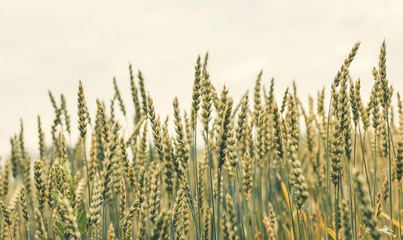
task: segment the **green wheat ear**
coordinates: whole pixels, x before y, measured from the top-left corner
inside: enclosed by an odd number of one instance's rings
[[[81,235],[79,231],[76,219],[73,213],[73,209],[67,199],[61,195],[60,196],[58,202],[58,203],[60,210],[65,214],[63,214],[65,225],[65,230],[64,237],[67,239],[72,239],[76,240],[80,239]]]
[[[201,59],[200,55],[198,55],[195,68],[195,77],[193,85],[192,101],[191,118],[191,126],[194,127],[196,123],[198,115],[198,111],[200,107],[201,86],[202,74],[202,68]]]
[[[84,138],[87,132],[87,125],[88,121],[87,116],[86,104],[83,86],[81,81],[79,81],[78,100],[78,127],[80,132],[80,136],[83,138]]]
[[[115,98],[118,100],[120,109],[124,116],[126,117],[127,114],[125,105],[124,104],[123,99],[121,95],[120,91],[117,84],[116,78],[114,76],[113,81],[113,82],[115,93]]]
[[[157,119],[154,107],[152,98],[148,94],[148,101],[147,99],[149,117],[153,133],[154,144],[157,151],[157,155],[160,161],[162,162],[164,158],[163,147],[161,132],[161,125],[159,117]]]
[[[3,201],[0,202],[1,205],[3,217],[6,224],[10,227],[12,225],[12,221],[10,217],[11,214],[9,208],[5,205]]]
[[[370,233],[373,239],[380,239],[381,236],[379,230],[377,229],[374,209],[373,209],[371,205],[369,193],[367,187],[365,186],[364,179],[360,172],[356,169],[354,169],[353,174],[353,178],[355,182],[355,190],[359,199],[361,203],[360,208],[363,213],[363,218],[362,220],[365,225],[370,229]]]
[[[396,153],[397,151],[395,167],[396,178],[399,183],[400,183],[403,175],[403,117],[402,104],[399,93],[398,95],[398,99],[399,115],[399,126],[398,139],[396,145]]]
[[[353,238],[350,219],[350,214],[347,203],[344,199],[341,204],[341,208],[342,224],[343,236],[344,234],[345,239],[351,239]]]
[[[45,186],[43,176],[42,177],[43,171],[43,162],[40,160],[36,160],[34,164],[34,178],[36,189],[36,194],[39,206],[39,210],[43,212],[44,211],[45,195]]]

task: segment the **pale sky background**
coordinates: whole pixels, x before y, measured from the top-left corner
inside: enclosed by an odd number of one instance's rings
[[[190,106],[195,61],[198,54],[210,53],[209,68],[212,80],[218,90],[225,84],[230,89],[230,93],[236,100],[248,89],[253,89],[255,79],[260,69],[264,69],[263,82],[267,86],[272,76],[276,79],[276,97],[280,99],[286,87],[296,80],[300,97],[306,101],[308,94],[315,96],[319,88],[326,87],[328,96],[330,83],[355,42],[362,41],[359,52],[351,67],[351,73],[354,79],[361,77],[363,96],[368,97],[372,83],[371,70],[377,63],[381,42],[386,38],[387,48],[387,71],[389,82],[399,91],[403,91],[401,79],[403,75],[403,3],[399,1],[312,1],[308,0],[282,1],[153,1],[43,1],[8,1],[2,0],[0,7],[0,157],[9,155],[10,137],[19,131],[19,119],[23,118],[25,125],[25,137],[27,148],[37,154],[37,114],[42,117],[47,143],[50,143],[50,126],[54,116],[47,91],[51,90],[58,97],[63,92],[67,100],[75,136],[77,136],[76,119],[76,97],[79,78],[83,81],[87,101],[93,117],[95,112],[95,98],[100,97],[108,101],[113,95],[112,77],[116,76],[127,106],[132,111],[133,107],[130,96],[128,66],[129,61],[144,73],[146,87],[154,99],[157,112],[164,116],[172,113],[172,99],[178,95],[181,106]]]

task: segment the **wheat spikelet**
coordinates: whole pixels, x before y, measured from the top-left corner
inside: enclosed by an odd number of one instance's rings
[[[38,124],[38,128],[39,144],[39,149],[40,159],[44,160],[45,158],[46,151],[45,146],[44,134],[42,130],[41,124],[41,120],[39,115],[37,118]]]
[[[203,70],[202,89],[202,107],[201,105],[202,111],[201,116],[205,131],[208,132],[209,127],[209,123],[211,119],[212,107],[212,102],[213,90],[211,86],[210,80],[210,76],[205,68],[206,64],[203,66]]]
[[[182,220],[181,239],[186,240],[184,239],[189,239],[189,234],[190,216],[190,210],[189,205],[186,198],[183,198],[182,201],[183,201],[182,206]]]
[[[272,112],[272,108],[274,103],[274,77],[272,77],[270,82],[269,95],[268,94],[265,98],[266,104],[268,107],[268,112],[270,113]]]
[[[241,104],[242,102],[241,110],[238,116],[238,119],[236,129],[236,137],[238,142],[240,142],[242,137],[244,136],[244,130],[247,119],[247,114],[249,106],[248,105],[248,97],[246,94],[242,99]]]
[[[87,113],[86,109],[86,105],[84,91],[81,80],[80,82],[79,80],[78,100],[78,115],[79,119],[78,120],[78,126],[80,133],[80,135],[83,139],[85,137],[87,130],[87,123],[88,119],[86,117]]]
[[[333,116],[331,142],[329,151],[330,155],[331,167],[331,179],[335,187],[336,186],[337,186],[339,182],[339,178],[341,169],[341,156],[343,152],[341,142],[343,141],[342,138],[343,130],[342,132],[340,121],[340,112],[338,108],[338,104],[337,102],[340,96],[336,93],[333,98],[332,101],[336,102],[335,105],[336,107],[333,112]]]
[[[280,113],[282,114],[284,112],[287,105],[287,102],[289,94],[289,87],[287,87],[284,93],[281,106],[280,109]]]
[[[211,221],[212,217],[211,217],[212,215],[210,209],[207,210],[204,216],[205,225],[204,223],[203,234],[203,240],[207,240],[210,239],[211,224],[212,220]]]
[[[165,186],[168,196],[170,200],[173,198],[173,194],[174,174],[174,155],[173,151],[172,142],[169,136],[168,130],[166,124],[164,124],[163,129],[163,135],[164,135],[163,139],[164,161],[164,170],[163,168]]]
[[[18,204],[19,200],[20,191],[22,186],[18,187],[13,193],[13,194],[9,200],[8,205],[8,209],[10,210],[11,214],[14,214]]]
[[[29,232],[29,217],[28,210],[26,202],[25,189],[26,188],[22,186],[20,190],[19,197],[21,208],[23,213],[23,217],[25,221],[27,231]]]
[[[135,170],[133,166],[129,167],[129,172],[128,177],[131,189],[134,189],[135,187],[136,181]]]
[[[313,98],[311,97],[309,97],[309,115],[304,114],[305,121],[306,125],[306,139],[307,143],[308,155],[314,155],[315,141],[315,131],[314,126],[315,116],[313,108]]]
[[[136,189],[136,198],[133,204],[134,210],[136,213],[140,208],[142,203],[144,202],[145,198],[145,192],[144,194],[145,188],[145,167],[141,165],[139,173],[138,178]]]
[[[198,167],[198,188],[197,201],[197,205],[200,210],[200,214],[202,218],[203,217],[206,210],[206,207],[204,202],[205,198],[206,191],[205,190],[205,183],[204,178],[208,163],[208,153],[206,152],[203,160],[198,161],[199,166]]]
[[[147,116],[148,115],[147,108],[147,97],[145,88],[144,83],[144,79],[141,71],[138,71],[139,86],[141,98],[142,98],[142,104],[143,116]]]
[[[51,91],[48,91],[48,94],[53,108],[55,112],[56,118],[54,122],[55,126],[57,126],[60,122],[61,111],[58,107],[55,99]]]
[[[264,137],[266,134],[266,128],[267,130],[265,115],[265,110],[262,109],[260,112],[259,116],[257,119],[256,125],[257,131],[256,145],[257,153],[257,162],[260,167],[262,164],[263,159],[265,159],[265,150],[266,150],[264,141]]]
[[[98,105],[97,103],[97,110],[95,124],[96,145],[96,157],[98,161],[97,163],[100,167],[101,166],[103,162],[105,157],[104,154],[104,149],[105,147],[103,137],[103,123],[104,125],[102,118],[104,117],[102,105]]]
[[[243,160],[243,169],[242,167],[243,173],[242,175],[243,179],[243,185],[246,199],[248,199],[249,195],[251,191],[253,182],[252,181],[252,169],[253,165],[252,163],[252,159],[250,155],[249,150],[247,149],[244,155]]]
[[[76,220],[73,214],[73,210],[68,201],[65,197],[61,196],[60,196],[58,200],[59,207],[63,213],[63,217],[65,222],[65,230],[64,237],[67,239],[80,239],[80,234]]]
[[[19,154],[18,139],[17,141],[16,135],[15,137],[10,139],[11,147],[11,160],[12,174],[15,179],[17,177],[19,162],[20,155]]]
[[[151,237],[152,240],[165,239],[170,239],[167,236],[169,232],[168,230],[169,228],[169,213],[166,211],[162,211],[159,216],[157,221],[156,226],[154,229],[154,231]]]
[[[350,219],[350,214],[347,203],[344,199],[341,203],[341,211],[342,225],[343,235],[345,239],[351,239],[353,238]]]
[[[130,80],[131,91],[132,99],[134,104],[135,110],[135,123],[138,123],[141,117],[141,108],[138,96],[138,89],[136,85],[135,84],[132,68],[132,66],[133,65],[129,64],[129,68]]]
[[[132,228],[133,224],[131,220],[129,220],[127,224],[127,229],[126,233],[124,237],[125,240],[131,240],[132,238]]]
[[[107,238],[107,240],[115,240],[115,234],[113,226],[113,224],[111,223],[108,229]]]
[[[370,233],[373,239],[380,239],[380,233],[378,229],[376,227],[376,223],[374,210],[371,206],[370,198],[368,190],[365,185],[364,179],[362,175],[360,174],[358,170],[354,170],[353,172],[353,176],[355,183],[355,190],[359,199],[361,203],[360,208],[363,214],[363,220],[362,218],[363,223],[365,223],[370,230]]]
[[[403,117],[402,104],[399,93],[398,95],[398,99],[399,115],[399,126],[398,139],[396,145],[396,153],[397,151],[395,166],[395,173],[397,181],[400,183],[403,175]]]
[[[7,195],[9,188],[9,184],[10,166],[10,160],[5,161],[4,170],[2,178],[2,195],[5,196]]]
[[[379,96],[379,100],[382,107],[385,108],[387,107],[387,103],[389,102],[389,90],[388,81],[386,77],[386,48],[385,39],[382,43],[380,51],[379,60],[379,66],[378,64],[379,70],[379,77],[381,92],[378,92],[383,96]]]
[[[9,208],[5,205],[3,201],[0,201],[0,203],[2,210],[3,217],[5,222],[8,226],[9,228],[12,224],[12,220],[10,218],[11,213]]]
[[[117,84],[116,79],[117,78],[113,77],[113,82],[115,93],[114,97],[118,100],[120,108],[120,109],[125,117],[126,117],[126,111],[124,103],[122,98]]]
[[[349,96],[347,93],[347,79],[348,69],[346,69],[347,73],[345,73],[345,78],[344,76],[341,80],[339,96],[338,101],[339,99],[339,107],[338,107],[340,122],[340,129],[341,133],[344,137],[344,152],[347,159],[349,162],[351,159],[352,146],[351,133],[351,119]]]
[[[177,192],[174,206],[173,213],[173,221],[172,219],[173,225],[173,229],[175,234],[179,236],[181,232],[180,230],[180,226],[182,214],[183,202],[184,197],[185,198],[184,193],[185,195],[183,187],[180,187]]]
[[[121,224],[123,223],[124,219],[124,214],[125,214],[127,198],[126,193],[126,187],[124,179],[122,179],[120,186],[119,206],[119,215]]]
[[[127,151],[126,152],[127,146],[125,141],[121,136],[120,141],[119,149],[120,151],[120,163],[123,167],[124,172],[126,177],[130,176],[129,175],[129,170],[130,164]],[[124,178],[123,179],[124,181]]]
[[[91,183],[93,183],[98,168],[97,167],[97,162],[96,164],[97,158],[96,140],[96,136],[94,132],[92,132],[91,137],[90,157],[89,162],[89,172],[88,170],[89,177],[88,181]]]
[[[380,87],[380,83],[378,71],[374,68],[373,70],[373,74],[375,81],[371,93],[370,101],[369,105],[371,110],[372,116],[372,124],[376,137],[377,135],[379,130],[378,126],[380,125],[379,104],[379,99]]]
[[[116,120],[115,113],[115,102],[116,96],[115,96],[111,99],[110,106],[110,116],[109,120],[110,122],[114,122]]]
[[[146,212],[147,204],[144,202],[141,206],[139,217],[139,231],[138,236],[139,240],[143,240],[147,239],[147,231],[146,233],[147,225],[147,221]]]
[[[191,120],[189,119],[187,111],[184,111],[183,118],[184,118],[185,130],[186,142],[190,149],[192,148],[192,143],[193,139],[192,138],[193,134],[192,133]]]
[[[352,81],[350,81],[350,90],[349,97],[351,109],[351,111],[353,115],[353,120],[355,128],[355,130],[357,129],[359,125],[360,115],[359,106],[356,92],[356,87]]]
[[[255,83],[254,94],[254,118],[252,119],[255,123],[258,119],[259,115],[262,108],[261,101],[261,77],[263,73],[263,71],[261,70],[258,75]]]
[[[19,137],[18,139],[20,152],[21,156],[21,160],[24,161],[26,158],[25,146],[24,139],[24,128],[22,119],[20,119],[20,132]]]
[[[94,184],[91,201],[89,209],[88,217],[88,227],[95,226],[100,223],[101,213],[101,207],[103,199],[102,198],[102,191],[103,193],[102,187],[102,183],[97,174],[95,177]]]
[[[27,192],[28,199],[32,199],[32,187],[31,170],[31,159],[28,155],[26,159],[26,165],[23,167],[25,167],[24,172],[24,183],[26,190],[26,194]]]
[[[110,184],[108,184],[112,181],[113,159],[113,154],[112,147],[110,147],[114,144],[111,142],[111,135],[104,111],[104,110],[98,98],[97,101],[97,106],[100,117],[100,120],[102,124],[102,129],[103,136],[106,146],[105,159],[103,171],[102,173],[103,177],[103,197],[105,201],[109,196]]]
[[[42,175],[43,169],[43,162],[40,160],[36,160],[34,166],[34,178],[36,189],[36,194],[39,206],[40,211],[42,212],[44,211],[45,195],[45,187],[44,180]]]
[[[232,179],[234,174],[235,174],[238,164],[238,158],[236,150],[237,146],[236,145],[236,140],[234,134],[233,119],[230,119],[230,123],[228,125],[228,131],[227,148],[226,152],[227,151],[226,155],[228,160],[226,162],[228,163],[229,169],[228,173],[231,179]]]
[[[156,149],[157,155],[160,161],[163,161],[163,156],[164,156],[163,152],[163,148],[161,132],[161,125],[159,117],[157,119],[156,117],[153,102],[149,94],[148,96],[148,101],[147,99],[148,105],[148,109],[149,117],[153,133],[154,144]]]
[[[228,140],[230,136],[231,132],[229,130],[230,122],[231,124],[230,118],[232,109],[233,101],[232,99],[227,97],[228,91],[225,86],[224,86],[223,90],[221,94],[221,99],[220,108],[222,112],[218,123],[218,131],[216,134],[216,144],[218,147],[218,169],[221,169],[225,162],[227,149],[228,145]]]
[[[161,170],[159,166],[159,164],[157,164],[154,169],[153,172],[151,180],[151,196],[150,211],[150,222],[154,225],[156,224],[156,220],[159,212],[160,202],[160,174]]]
[[[337,87],[342,79],[347,76],[348,72],[348,69],[356,54],[360,46],[360,42],[357,42],[353,47],[348,56],[344,61],[344,62],[337,74],[334,80],[333,84],[336,88]]]
[[[361,116],[361,118],[365,132],[367,130],[370,124],[369,115],[368,117],[367,111],[366,111],[362,102],[360,91],[361,86],[360,79],[358,79],[355,84],[355,88],[354,92],[355,96],[355,101],[357,105],[359,112],[359,113]]]
[[[83,178],[83,179],[80,180],[77,185],[76,188],[75,193],[76,191],[76,195],[73,206],[72,206],[75,211],[78,212],[82,209],[82,205],[84,190],[87,183],[87,180]]]
[[[234,204],[233,206],[233,201],[230,195],[228,194],[226,194],[226,201],[227,207],[228,221],[225,223],[223,224],[228,225],[229,231],[230,229],[229,234],[230,238],[227,239],[235,240],[239,239],[238,236],[237,217],[236,219]]]
[[[47,198],[47,202],[50,210],[51,209],[54,207],[54,192],[56,177],[56,171],[54,166],[49,170],[48,183],[47,193],[45,193]]]
[[[71,130],[70,115],[69,116],[66,104],[66,100],[63,94],[60,95],[61,101],[61,110],[64,117],[64,119],[66,127],[66,131],[70,134],[71,134]]]
[[[173,102],[174,110],[174,117],[175,131],[177,135],[175,144],[176,146],[176,157],[180,163],[180,164],[183,169],[187,169],[188,167],[188,160],[189,156],[188,149],[186,146],[185,141],[185,136],[182,123],[179,107],[178,98],[177,100],[176,96]],[[180,175],[179,173],[178,171],[178,175]],[[176,169],[180,169],[180,166],[179,168]]]
[[[0,167],[0,198],[3,198],[3,182],[2,177],[3,179],[3,173],[1,165]],[[0,157],[0,164],[1,162],[1,155]],[[1,231],[0,233],[1,235]]]
[[[223,212],[221,213],[223,226],[222,225],[223,238],[226,239],[230,239],[230,224],[228,224],[229,222],[229,218],[227,212]]]
[[[59,140],[60,144],[59,148],[60,152],[59,150],[60,156],[59,156],[60,158],[60,164],[62,165],[66,164],[66,162],[68,159],[67,151],[67,147],[64,135],[62,134],[60,134],[60,142]]]
[[[274,103],[273,110],[273,114],[274,134],[274,147],[276,151],[277,157],[279,160],[283,161],[284,153],[284,146],[282,136],[282,126],[280,116],[278,109],[278,107],[276,103]]]
[[[201,74],[202,68],[200,55],[198,55],[195,68],[195,77],[193,85],[192,100],[191,119],[191,123],[192,129],[195,125],[197,120],[198,112],[200,106],[201,86],[201,81],[202,77]]]

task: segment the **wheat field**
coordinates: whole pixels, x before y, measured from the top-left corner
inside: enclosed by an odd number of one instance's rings
[[[84,83],[79,82],[77,98],[78,129],[72,129],[65,98],[62,94],[59,102],[50,91],[49,95],[55,115],[50,132],[45,132],[38,115],[38,156],[29,153],[25,148],[23,121],[20,128],[11,139],[10,155],[1,157],[0,182],[0,239],[93,239],[97,240],[162,239],[229,239],[233,240],[250,239],[402,239],[401,201],[403,166],[403,108],[400,96],[388,82],[386,71],[386,44],[382,43],[379,55],[379,64],[372,69],[373,79],[366,79],[364,83],[373,85],[369,100],[362,99],[360,91],[361,81],[350,77],[349,68],[361,45],[358,41],[347,56],[328,88],[319,89],[316,96],[297,96],[297,82],[285,91],[280,102],[275,101],[275,79],[267,80],[262,73],[258,73],[252,93],[246,92],[238,103],[230,95],[230,85],[217,90],[210,78],[208,67],[208,54],[196,59],[191,109],[184,109],[176,98],[172,100],[173,114],[166,117],[155,112],[152,94],[147,92],[141,70],[136,77],[130,64],[129,69],[132,100],[122,99],[116,79],[112,79],[115,93],[113,99],[85,99]],[[90,113],[87,106],[88,100],[98,103],[96,112]],[[136,113],[130,117],[125,110],[131,107]],[[79,139],[70,138],[73,131],[79,132]],[[308,98],[308,106],[303,106],[301,98]],[[51,136],[52,142],[45,142],[45,134]],[[330,101],[325,103],[325,96],[329,96]]]

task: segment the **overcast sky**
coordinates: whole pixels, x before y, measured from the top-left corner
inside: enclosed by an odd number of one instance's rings
[[[50,143],[50,126],[54,116],[47,92],[51,90],[58,97],[62,92],[67,99],[73,127],[76,136],[76,95],[79,78],[83,83],[90,110],[94,116],[95,100],[98,96],[108,101],[113,96],[112,77],[116,77],[128,108],[132,109],[129,86],[128,62],[132,63],[135,69],[141,69],[145,77],[145,86],[154,99],[157,112],[164,116],[172,112],[172,99],[177,95],[181,105],[188,107],[190,103],[195,61],[198,54],[210,53],[209,68],[212,80],[218,90],[225,84],[230,89],[230,93],[236,100],[248,89],[252,89],[257,73],[263,68],[263,83],[267,85],[273,75],[276,80],[276,96],[280,98],[285,88],[296,80],[300,98],[307,99],[308,94],[316,96],[317,90],[323,87],[329,88],[331,81],[355,42],[362,41],[359,52],[351,67],[351,73],[354,79],[361,77],[363,96],[368,96],[372,84],[371,69],[377,63],[381,42],[386,38],[387,48],[387,71],[389,82],[399,91],[403,91],[402,77],[403,73],[403,4],[399,1],[349,1],[345,4],[341,1],[237,1],[115,1],[113,6],[110,1],[41,1],[8,1],[2,0],[0,7],[0,157],[9,155],[9,138],[19,130],[19,118],[24,119],[26,146],[37,154],[37,141],[36,116],[41,115],[46,133],[46,142]]]

